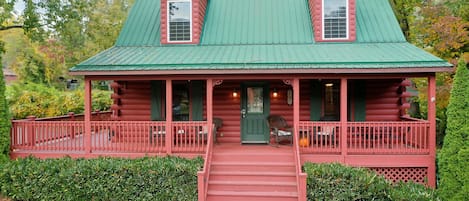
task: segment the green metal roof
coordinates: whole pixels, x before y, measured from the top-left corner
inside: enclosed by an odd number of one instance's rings
[[[363,42],[367,43],[374,42],[406,42],[405,36],[403,34],[399,24],[388,1],[389,0],[356,0],[356,21],[357,25],[356,29],[356,42],[360,43]]]
[[[313,33],[307,0],[209,0],[206,13],[204,26],[200,45],[160,45],[160,0],[136,0],[135,4],[119,37],[115,46],[75,66],[70,71],[85,74],[87,72],[106,71],[181,70],[268,69],[309,69],[345,68],[356,69],[364,68],[373,69],[389,68],[450,67],[448,63],[406,42],[390,6],[387,0],[356,0],[357,8],[357,40],[349,43],[315,43],[313,39]]]
[[[319,68],[387,68],[422,67],[449,66],[446,62],[407,43],[346,43],[326,44],[322,43],[314,45],[303,44],[291,45],[243,45],[221,46],[182,46],[160,47],[113,47],[76,66],[72,71],[109,71],[156,70],[170,70],[211,69],[215,70],[228,69],[252,69]]]
[[[308,1],[302,0],[217,0],[212,0],[209,4],[208,11],[205,20],[205,24],[201,42],[202,45],[223,44],[223,45],[232,44],[282,44],[305,43],[313,43],[313,36],[311,19],[307,2]]]
[[[136,0],[131,10],[127,20],[120,33],[115,45],[118,46],[151,46],[160,44],[160,0]]]

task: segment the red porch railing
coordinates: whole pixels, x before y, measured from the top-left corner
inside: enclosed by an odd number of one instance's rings
[[[91,152],[100,152],[165,153],[169,151],[177,153],[204,153],[207,146],[209,129],[206,121],[186,122],[172,122],[170,130],[166,128],[166,122],[142,121],[91,121]],[[429,121],[397,121],[395,122],[348,122],[346,129],[347,139],[346,146],[347,154],[429,154],[430,149],[429,140]],[[36,121],[14,120],[11,132],[11,150],[39,150],[60,152],[85,151],[84,121]],[[339,122],[317,122],[301,121],[298,127],[298,144],[301,153],[341,154],[341,128]]]
[[[204,152],[208,141],[208,136],[209,132],[208,125],[206,121],[195,121],[191,122],[188,121],[184,122],[173,122],[173,138],[174,142],[173,151],[176,152]]]
[[[33,121],[83,121],[84,119],[84,114],[75,114],[72,112],[71,112],[67,115],[53,117],[37,118],[33,117],[31,118],[35,120]],[[94,121],[107,121],[111,120],[111,116],[112,112],[106,111],[96,111],[91,113],[91,120]]]
[[[198,179],[198,200],[201,201],[205,201],[206,199],[207,194],[208,190],[208,182],[211,169],[212,154],[214,139],[213,141],[215,134],[216,136],[215,129],[215,125],[213,125],[211,131],[208,131],[212,133],[213,134],[208,136],[208,142],[205,154],[205,159],[203,169],[197,173]]]
[[[190,122],[173,122],[171,129],[166,129],[166,122],[142,121],[91,121],[91,152],[98,152],[149,153],[162,153],[168,150],[180,153],[204,153],[208,140],[208,129],[206,121]],[[11,147],[12,151],[23,150],[46,151],[51,150],[56,152],[85,151],[85,126],[83,121],[38,121],[12,120],[11,139]],[[168,133],[171,138],[165,138]],[[166,141],[170,139],[170,143]]]
[[[348,141],[348,152],[351,154],[376,153],[385,154],[429,154],[429,122],[425,121],[399,121],[397,122],[349,122],[347,127]]]
[[[83,141],[84,142],[83,134],[84,132],[84,122],[76,121],[14,121],[11,133],[11,148],[13,151],[18,149],[29,150],[41,150],[64,151],[84,151]]]
[[[429,122],[425,121],[397,121],[395,122],[348,122],[346,130],[347,132],[347,154],[429,154]],[[323,153],[340,154],[341,150],[341,130],[339,122],[317,122],[301,121],[299,127],[299,142],[301,153]]]
[[[295,136],[293,140],[293,148],[295,164],[296,167],[295,170],[297,182],[298,201],[304,201],[306,200],[307,188],[307,175],[302,169],[300,153],[299,144],[299,140],[303,138]]]
[[[300,151],[303,153],[321,153],[340,154],[341,150],[340,143],[341,138],[340,137],[340,122],[319,122],[301,121],[299,124],[299,141]]]
[[[136,121],[93,121],[91,124],[92,134],[91,132],[92,151],[119,152],[137,152],[144,153],[157,152],[155,153],[165,152],[165,137],[166,131],[164,122]]]

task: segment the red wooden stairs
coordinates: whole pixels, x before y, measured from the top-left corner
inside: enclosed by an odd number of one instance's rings
[[[248,145],[230,144],[224,144],[222,145],[215,145],[213,151],[210,175],[209,177],[207,199],[209,201],[221,200],[226,201],[235,201],[240,200],[245,201],[249,200],[264,201],[289,201],[298,200],[298,191],[293,150],[291,146]]]

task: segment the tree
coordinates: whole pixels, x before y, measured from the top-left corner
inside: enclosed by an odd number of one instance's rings
[[[1,163],[9,158],[9,145],[10,139],[9,130],[10,126],[6,100],[5,95],[5,84],[3,72],[3,68],[2,55],[4,52],[4,45],[3,41],[0,41],[0,68],[1,66],[0,75],[0,163]],[[11,13],[10,13],[13,8],[14,1],[7,2],[6,0],[0,0],[0,31],[9,28],[4,25],[5,21],[10,18]]]
[[[439,192],[444,200],[466,200],[469,193],[469,109],[469,71],[466,63],[461,59],[458,65],[454,79],[454,83],[451,92],[450,101],[447,112],[448,120],[447,133],[444,140],[444,144],[438,157],[438,162],[440,177],[440,181]]]
[[[397,18],[403,32],[406,38],[409,39],[410,31],[412,27],[412,23],[414,18],[414,11],[417,6],[421,2],[418,0],[390,0],[390,2],[393,8],[395,14]]]
[[[15,1],[0,0],[0,31],[14,28],[18,27],[22,27],[23,26],[11,25],[7,25],[5,22],[9,19],[11,18],[11,12],[13,9],[13,8]]]
[[[7,160],[9,156],[9,146],[10,138],[9,131],[10,125],[9,120],[8,109],[5,96],[5,84],[4,79],[3,70],[1,70],[0,71],[0,163],[3,163],[3,161]],[[3,69],[2,64],[2,60],[1,55],[4,51],[4,45],[2,41],[0,41],[0,66]]]
[[[415,14],[417,15],[413,25],[413,29],[411,29],[410,41],[420,47],[425,49],[430,52],[451,62],[456,59],[453,63],[456,64],[457,59],[466,48],[469,47],[469,32],[467,28],[469,28],[469,22],[460,17],[453,15],[450,9],[442,3],[436,3],[433,1],[426,1]]]

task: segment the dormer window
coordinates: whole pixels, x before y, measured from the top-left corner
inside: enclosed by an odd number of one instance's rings
[[[323,6],[322,10],[323,16],[323,40],[347,40],[349,37],[348,33],[349,19],[348,20],[349,15],[348,10],[349,0],[322,0],[322,4]]]
[[[168,29],[167,36],[169,42],[192,42],[192,4],[190,0],[167,0],[167,9],[168,17],[167,21],[168,25],[167,24]]]

